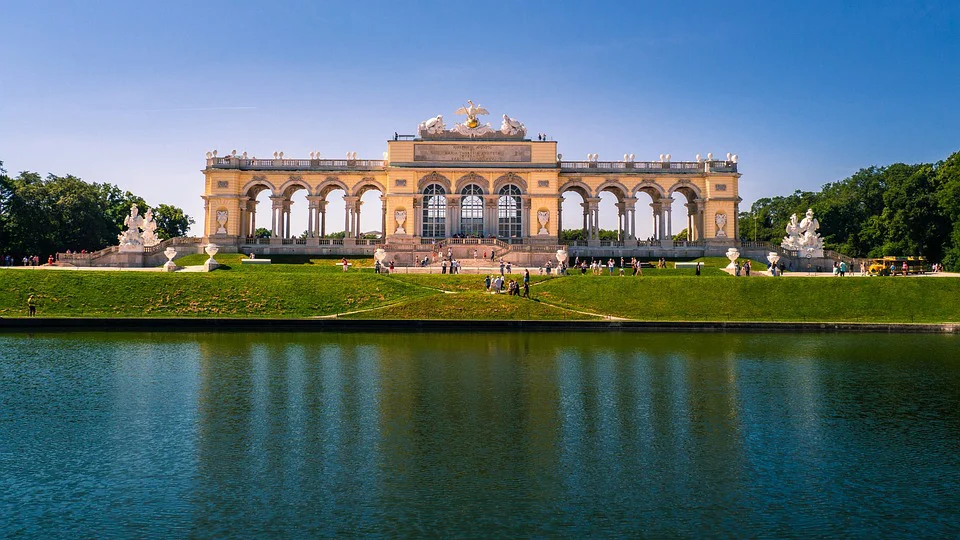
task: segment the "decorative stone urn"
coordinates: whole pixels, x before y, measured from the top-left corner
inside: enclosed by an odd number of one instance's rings
[[[568,251],[565,249],[560,249],[556,251],[556,258],[558,262],[558,265],[565,263],[569,257]]]
[[[776,268],[777,264],[780,259],[780,255],[776,252],[768,252],[767,259],[773,268]],[[776,275],[776,272],[772,272],[772,275]]]
[[[215,261],[214,256],[218,253],[219,249],[218,244],[210,243],[205,247],[205,251],[210,258],[204,263],[205,270],[208,271],[212,270],[218,267],[219,263]]]
[[[730,264],[726,268],[731,270],[735,269],[737,260],[740,256],[740,251],[736,248],[729,248],[726,253],[726,257],[730,260]]]
[[[382,264],[383,260],[385,259],[387,255],[384,249],[382,248],[377,248],[374,253],[374,257],[376,261]]]
[[[175,272],[177,265],[173,261],[173,260],[177,253],[176,249],[172,247],[167,247],[163,253],[167,257],[167,261],[163,267],[165,272]]]

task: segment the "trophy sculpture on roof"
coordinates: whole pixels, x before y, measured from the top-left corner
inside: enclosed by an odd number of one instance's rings
[[[454,113],[458,115],[466,115],[466,121],[463,123],[457,123],[451,131],[469,137],[476,137],[488,135],[494,132],[489,123],[481,125],[476,116],[490,114],[487,110],[479,105],[475,105],[471,100],[467,100],[467,106],[461,107]]]

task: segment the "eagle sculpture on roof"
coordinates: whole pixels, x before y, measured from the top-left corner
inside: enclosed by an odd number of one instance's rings
[[[471,100],[467,100],[467,106],[459,108],[454,114],[467,116],[466,124],[470,129],[475,128],[480,124],[476,117],[479,115],[486,115],[490,113],[486,109],[479,105],[475,105]]]

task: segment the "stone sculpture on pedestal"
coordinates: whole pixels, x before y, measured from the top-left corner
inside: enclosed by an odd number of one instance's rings
[[[394,234],[397,235],[406,235],[405,228],[404,230],[403,224],[406,218],[406,210],[395,210],[395,219],[397,223],[397,228]]]
[[[144,242],[141,234],[140,229],[143,224],[143,218],[140,216],[136,203],[131,206],[130,214],[124,220],[125,230],[118,236],[120,252],[144,252]]]
[[[165,272],[175,272],[177,265],[173,261],[173,260],[177,253],[176,249],[172,247],[167,247],[163,253],[167,257],[168,261],[163,266]]]
[[[785,230],[787,234],[783,239],[781,247],[785,249],[798,252],[803,256],[810,258],[823,258],[823,238],[818,234],[819,222],[815,217],[812,209],[808,209],[803,220],[798,221],[797,215],[793,214]]]
[[[151,247],[160,243],[160,240],[156,234],[157,225],[154,219],[152,208],[148,210],[145,215],[145,219],[142,225],[143,232],[142,235],[143,245],[146,247]]]

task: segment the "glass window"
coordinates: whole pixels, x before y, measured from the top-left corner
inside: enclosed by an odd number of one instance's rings
[[[499,192],[498,207],[498,237],[505,238],[520,238],[522,234],[522,212],[521,193],[519,188],[514,185],[508,185],[501,188]]]
[[[483,201],[481,188],[474,184],[464,187],[461,191],[461,202],[460,233],[467,237],[481,237],[483,234]]]
[[[424,190],[423,205],[422,236],[429,238],[442,238],[446,236],[445,227],[446,197],[444,188],[437,184],[430,184]]]

